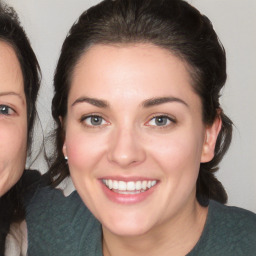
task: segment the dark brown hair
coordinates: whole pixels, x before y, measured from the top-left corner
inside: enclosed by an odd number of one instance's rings
[[[232,122],[221,110],[219,102],[220,92],[226,81],[226,62],[225,51],[217,36],[209,19],[183,0],[105,0],[83,13],[75,24],[71,27],[70,31],[63,44],[54,79],[54,87],[55,91],[52,103],[52,114],[56,124],[55,136],[56,148],[54,152],[52,165],[49,172],[54,185],[58,184],[69,175],[68,166],[65,162],[62,150],[65,132],[60,122],[59,117],[65,120],[67,109],[67,99],[72,80],[73,71],[80,58],[90,46],[97,44],[118,44],[149,43],[167,49],[180,58],[188,65],[193,82],[193,89],[201,98],[203,109],[203,122],[207,125],[211,125],[218,116],[222,119],[222,127],[217,140],[214,159],[207,163],[201,163],[199,175],[197,182],[197,198],[202,204],[207,203],[210,198],[223,203],[227,202],[227,195],[221,183],[216,179],[214,173],[218,170],[218,165],[229,147],[232,135]]]

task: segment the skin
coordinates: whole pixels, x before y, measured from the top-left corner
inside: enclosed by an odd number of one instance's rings
[[[23,79],[22,73],[19,62],[13,49],[11,46],[4,42],[0,41],[0,116],[0,196],[4,195],[18,180],[21,176],[24,170],[26,156],[27,132],[27,124],[26,101],[24,90]]]
[[[211,127],[206,127],[202,121],[202,108],[200,98],[193,90],[191,85],[192,81],[185,63],[168,51],[149,44],[136,44],[138,45],[109,46],[97,45],[92,47],[84,54],[75,68],[68,100],[68,110],[65,122],[66,135],[63,150],[64,155],[68,157],[68,162],[72,179],[79,194],[86,205],[99,220],[102,224],[103,232],[103,249],[104,255],[160,255],[183,255],[189,252],[199,239],[207,216],[207,209],[200,206],[196,200],[196,182],[198,175],[200,163],[210,161],[214,154],[214,147],[221,123],[218,118]],[[112,200],[105,194],[101,179],[134,180],[154,179],[158,183],[152,188],[146,197],[141,200],[130,200],[118,201]],[[92,114],[103,118],[99,125],[92,123]],[[167,124],[159,125],[155,116],[163,118]],[[169,96],[171,100],[162,100]],[[156,102],[155,98],[161,99]]]

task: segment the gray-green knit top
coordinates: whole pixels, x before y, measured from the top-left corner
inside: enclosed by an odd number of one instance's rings
[[[28,256],[102,256],[102,232],[100,223],[96,220],[75,191],[66,198],[60,190],[45,187],[39,189],[29,201],[27,208],[27,216],[26,218],[28,230]],[[256,214],[240,208],[225,206],[214,201],[210,201],[207,220],[201,237],[188,256],[256,256]]]

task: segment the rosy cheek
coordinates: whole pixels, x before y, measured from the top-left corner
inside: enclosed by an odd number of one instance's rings
[[[71,135],[70,138],[71,138],[70,140],[68,136],[66,139],[66,149],[68,158],[69,166],[70,166],[72,171],[72,165],[76,166],[80,166],[84,160],[85,161],[87,160],[84,158],[89,156],[84,152],[88,151],[86,149],[86,143],[83,143],[79,137],[80,136]]]
[[[99,161],[102,156],[102,152],[104,147],[103,142],[100,136],[90,134],[80,133],[74,133],[70,134],[66,134],[66,146],[69,164],[71,170],[72,172],[72,167],[80,169],[82,168],[84,170],[93,166]]]

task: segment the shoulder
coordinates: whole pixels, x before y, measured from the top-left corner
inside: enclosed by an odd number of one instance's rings
[[[32,196],[26,205],[26,219],[29,221],[33,221],[46,222],[46,224],[52,222],[67,218],[80,209],[86,210],[84,205],[77,193],[75,191],[68,196],[65,196],[62,190],[50,187],[51,186],[45,186],[40,184],[36,189]],[[38,215],[40,216],[40,220],[36,220]]]
[[[245,255],[250,256],[255,255],[256,249],[256,214],[247,210],[240,208],[232,206],[228,206],[212,201],[210,205],[210,211],[209,213],[212,220],[210,228],[214,232],[210,232],[215,236],[215,238],[218,243],[220,248],[225,248],[226,252],[230,252],[234,255]]]
[[[44,181],[40,180],[30,197],[26,204],[26,218],[31,218],[39,214],[43,217],[51,217],[48,221],[60,218],[65,217],[65,214],[63,216],[63,213],[71,214],[73,212],[79,210],[77,209],[82,209],[87,210],[83,203],[76,191],[73,191],[66,196],[62,189],[54,188],[48,185]],[[53,217],[49,215],[50,213],[54,213]],[[57,215],[58,212],[61,215]]]
[[[98,245],[101,237],[101,226],[84,204],[75,190],[70,195],[65,196],[62,190],[52,188],[48,186],[44,187],[40,186],[34,194],[26,208],[26,218],[28,230],[28,251],[29,255],[43,256],[44,255],[78,255],[81,251],[86,255],[87,251],[89,247]]]
[[[251,256],[255,255],[256,249],[256,215],[251,212],[241,208],[223,205],[219,203],[214,201],[210,201],[208,215],[204,229],[200,239],[198,243],[195,247],[193,251],[188,255],[196,255],[213,256],[217,255],[222,256],[234,256],[232,255],[241,256]]]
[[[246,234],[247,238],[252,235],[255,240],[256,238],[256,214],[247,210],[240,208],[232,206],[227,206],[211,200],[210,204],[209,213],[218,226],[223,229],[232,231],[233,234],[240,234],[241,236],[241,232]]]

